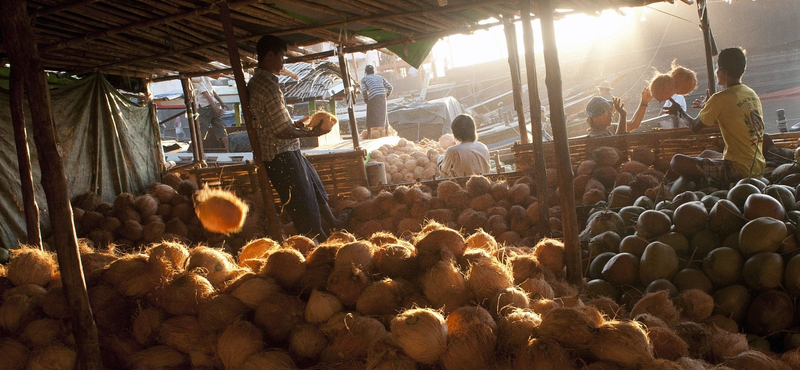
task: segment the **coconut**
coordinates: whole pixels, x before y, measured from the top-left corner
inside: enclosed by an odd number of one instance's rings
[[[524,309],[516,309],[511,311],[505,316],[501,317],[497,320],[498,348],[502,353],[512,354],[527,346],[529,338],[536,336],[537,329],[541,322],[541,316],[532,310]]]
[[[243,265],[244,262],[248,260],[265,257],[269,251],[280,248],[280,244],[269,238],[260,238],[251,241],[241,248],[239,252],[238,259],[239,265]]]
[[[483,176],[477,175],[473,175],[466,181],[466,189],[470,196],[474,198],[479,196],[490,192],[492,186],[491,181],[487,178]]]
[[[525,290],[517,287],[510,287],[496,292],[489,302],[490,312],[494,318],[498,318],[507,314],[513,310],[518,309],[526,309],[530,304],[530,300]]]
[[[401,287],[399,283],[389,278],[386,278],[382,280],[374,282],[367,287],[358,298],[356,305],[356,311],[366,316],[373,316],[395,314],[399,311],[404,297]]]
[[[182,237],[184,238],[188,237],[188,228],[183,221],[177,218],[174,218],[167,221],[165,225],[165,233],[174,235],[178,237]]]
[[[541,267],[551,272],[553,275],[560,276],[565,266],[565,258],[564,245],[562,241],[556,239],[544,238],[537,243],[534,247],[533,252],[534,257],[536,257]]]
[[[576,346],[589,344],[595,332],[597,332],[597,326],[594,320],[583,310],[575,308],[562,308],[558,307],[542,314],[541,321],[537,331],[540,337],[544,339],[554,340],[565,346]]]
[[[429,309],[420,308],[407,310],[395,317],[390,323],[392,338],[404,352],[404,353],[416,361],[425,364],[436,364],[445,352],[447,347],[447,325],[443,316],[437,312]]]
[[[386,338],[375,343],[368,351],[366,362],[366,368],[372,370],[418,370],[416,362],[404,354],[401,349],[396,346],[390,339]]]
[[[368,349],[373,345],[388,336],[385,326],[379,321],[375,319],[358,315],[348,315],[344,317],[344,326],[336,332],[335,336],[329,346],[323,350],[321,361],[330,363],[343,361],[347,361],[366,358],[368,354]]]
[[[647,326],[647,335],[653,347],[653,353],[655,357],[670,360],[675,360],[689,355],[689,351],[687,343],[671,329],[667,327],[653,327]]]
[[[254,322],[274,341],[279,342],[285,341],[294,326],[302,322],[305,308],[303,301],[296,297],[280,293],[276,293],[259,305],[255,312]]]
[[[417,275],[418,270],[416,257],[413,248],[400,243],[387,244],[375,249],[373,257],[377,270],[384,275],[393,278],[412,278]]]
[[[32,370],[70,370],[74,368],[77,362],[77,355],[74,350],[60,344],[53,344],[53,345],[43,348],[32,353],[25,369]]]
[[[260,303],[269,298],[274,294],[280,292],[280,286],[272,279],[260,277],[253,275],[245,275],[231,285],[227,288],[228,293],[232,296],[239,299],[245,306],[251,309],[255,309]]]
[[[704,356],[707,360],[715,363],[749,350],[749,346],[745,334],[734,333],[720,328],[714,325],[707,326],[706,341],[700,344],[706,347],[708,352]],[[692,343],[688,340],[689,348],[692,348]]]
[[[747,312],[746,323],[746,328],[748,333],[763,335],[769,335],[790,328],[794,321],[794,311],[791,297],[787,294],[781,291],[773,290],[768,290],[758,295],[750,305]]]
[[[322,352],[328,344],[328,339],[315,325],[307,323],[302,323],[293,328],[288,339],[288,349],[291,356],[301,361],[312,363],[317,361]]]
[[[695,72],[677,64],[673,61],[670,73],[674,86],[674,93],[681,95],[688,95],[696,89],[697,85],[697,77]]]
[[[524,201],[529,197],[531,193],[529,185],[524,183],[518,183],[511,186],[508,191],[508,200],[513,204],[520,204]]]
[[[223,251],[203,246],[197,246],[191,250],[189,256],[186,261],[186,270],[191,270],[197,268],[201,268],[207,271],[206,278],[214,287],[220,287],[233,276],[236,266],[231,256]]]
[[[7,333],[14,333],[26,325],[33,317],[32,309],[35,307],[33,299],[23,294],[15,294],[3,299],[3,303],[0,306],[0,328]]]
[[[154,308],[145,308],[140,306],[137,313],[135,315],[132,324],[132,333],[138,343],[145,346],[153,345],[158,337],[158,330],[163,320],[163,316],[162,312]]]
[[[131,369],[141,370],[154,369],[162,369],[173,368],[188,364],[188,360],[185,355],[168,346],[162,345],[160,346],[153,346],[137,352],[132,355],[127,359],[128,365]]]
[[[304,273],[306,269],[305,259],[299,251],[292,249],[279,249],[271,252],[266,262],[262,267],[258,274],[273,278],[282,286],[287,289],[292,287],[301,277]]]
[[[603,147],[599,147],[593,150],[591,155],[592,159],[597,165],[599,167],[614,167],[619,164],[619,163],[622,158],[622,154],[620,150],[616,148],[612,147],[605,146]]]
[[[198,189],[197,185],[194,181],[186,179],[187,180],[181,180],[176,188],[177,192],[182,195],[188,197],[192,197]]]
[[[362,270],[352,264],[348,266],[344,265],[334,268],[327,280],[327,290],[337,296],[343,305],[351,307],[354,306],[362,291],[366,288],[369,283],[369,278]]]
[[[221,294],[199,305],[198,319],[202,328],[208,332],[216,332],[224,330],[229,324],[242,317],[247,313],[247,307],[240,301],[231,295]]]
[[[132,207],[135,201],[135,197],[132,193],[124,192],[117,195],[113,203],[113,207],[114,211],[123,209],[127,207]]]
[[[21,246],[21,248],[12,251],[12,257],[7,266],[6,276],[14,285],[35,284],[43,287],[50,283],[59,267],[52,254],[31,246]]]
[[[426,233],[420,233],[414,243],[416,249],[419,255],[446,255],[455,257],[462,255],[466,248],[466,244],[464,239],[459,232],[449,228],[439,226],[432,226],[433,224],[429,223],[428,228],[433,230]],[[420,266],[424,269],[430,265],[426,266]]]
[[[173,275],[177,274],[183,271],[184,264],[189,255],[189,252],[186,246],[177,242],[164,241],[150,246],[145,252],[148,256],[148,262],[157,272],[161,270],[160,275],[170,280]]]
[[[374,268],[373,255],[374,245],[367,241],[357,241],[355,242],[347,243],[338,249],[334,263],[334,267],[346,267],[352,265],[366,272],[371,272]]]
[[[732,357],[726,358],[724,363],[727,367],[738,370],[757,369],[789,370],[791,368],[788,365],[762,352],[755,350],[749,350]]]
[[[131,206],[127,206],[113,210],[113,215],[120,220],[120,222],[124,224],[127,221],[134,221],[140,223],[142,219],[141,215]],[[83,223],[86,220],[82,220]]]
[[[305,320],[310,323],[317,324],[326,322],[337,313],[341,312],[343,308],[341,301],[333,294],[318,290],[313,290],[305,307]]]
[[[48,317],[56,319],[65,319],[70,317],[70,313],[68,304],[62,287],[55,287],[49,289],[41,301],[41,306],[43,311]]]
[[[518,285],[519,287],[526,292],[530,298],[535,299],[548,299],[552,300],[555,296],[553,288],[545,280],[537,278],[528,278]]]
[[[328,112],[321,110],[316,112],[311,116],[307,125],[308,128],[313,128],[317,126],[321,126],[322,131],[330,131],[338,122],[338,118],[334,115]]]
[[[229,325],[220,335],[217,344],[217,351],[222,362],[227,369],[236,368],[241,368],[247,359],[249,357],[262,351],[264,345],[262,332],[248,321],[238,320]]]
[[[650,82],[649,88],[651,92],[653,97],[658,101],[662,102],[667,100],[675,94],[675,89],[674,82],[672,78],[669,74],[663,74],[656,72],[656,75]]]
[[[159,202],[157,198],[152,195],[148,194],[143,194],[135,197],[132,207],[143,217],[144,217],[156,214],[158,208]]]
[[[165,224],[159,221],[155,221],[146,224],[143,229],[142,241],[146,243],[152,243],[161,240],[165,232],[166,228]]]
[[[128,255],[109,264],[107,268],[102,275],[101,279],[115,287],[126,296],[135,298],[139,298],[144,296],[161,284],[161,277],[151,266],[148,262],[148,257],[144,255]]]
[[[711,316],[714,308],[714,299],[707,293],[698,289],[689,289],[680,293],[674,301],[675,305],[679,308],[682,317],[690,320],[699,322]]]
[[[497,325],[493,317],[487,310],[480,306],[462,306],[447,315],[446,322],[448,329],[448,338],[468,336],[471,332],[471,330],[481,326],[485,326],[493,333],[497,333]]]
[[[150,193],[161,203],[170,203],[172,199],[177,193],[175,189],[171,186],[167,185],[163,183],[153,183],[150,189]]]
[[[182,275],[177,277],[165,285],[156,289],[153,294],[157,305],[161,306],[168,313],[175,315],[197,315],[201,304],[211,299],[214,292],[214,288],[207,279],[190,270]]]
[[[20,334],[19,339],[31,349],[36,349],[46,347],[55,343],[59,343],[63,342],[66,336],[66,329],[59,320],[48,318],[42,318],[30,322],[23,330]]]
[[[485,302],[493,297],[496,292],[508,288],[513,285],[513,279],[510,271],[506,266],[494,260],[480,261],[472,265],[467,275],[466,284],[467,288],[471,290],[479,302]]]
[[[566,348],[551,340],[541,338],[533,338],[520,349],[512,364],[514,370],[520,370],[526,369],[539,370],[560,369],[567,370],[578,370],[572,357]]]
[[[205,187],[197,194],[196,201],[195,212],[206,230],[217,233],[228,234],[239,232],[243,225],[250,207],[234,194],[228,191],[220,189]]]
[[[488,326],[483,324],[472,324],[467,335],[455,335],[448,331],[447,348],[441,359],[441,365],[445,370],[468,369],[473,369],[477,370],[490,368],[495,362],[494,350],[496,345],[497,339],[495,331]]]
[[[184,353],[188,354],[197,348],[201,341],[204,335],[203,330],[199,323],[198,319],[194,316],[184,315],[180,315],[169,318],[163,321],[158,329],[158,339],[159,343],[172,347]]]
[[[599,327],[596,334],[592,338],[589,348],[592,355],[599,360],[613,362],[618,364],[627,368],[637,368],[653,360],[651,343],[642,324],[636,321],[619,321],[613,320],[607,322]]]
[[[465,240],[467,249],[481,249],[485,250],[490,253],[494,252],[498,248],[497,243],[493,236],[485,231],[481,228],[471,235]]]
[[[651,314],[663,320],[670,325],[677,323],[680,317],[680,313],[669,298],[669,293],[665,290],[647,294],[634,305],[630,313],[631,317],[635,317],[640,314],[646,313]]]
[[[3,369],[23,369],[28,361],[30,352],[28,348],[18,341],[12,338],[6,338],[1,340],[0,341],[0,353],[3,353],[3,362],[0,366]]]
[[[136,307],[131,299],[127,299],[116,290],[110,286],[101,284],[88,289],[89,302],[91,306],[95,321],[99,331],[112,333],[116,333],[128,328]]]
[[[436,306],[441,306],[446,304],[450,297],[458,296],[468,298],[465,278],[457,268],[450,262],[444,261],[440,261],[428,270],[422,278],[422,285],[425,296]],[[448,307],[452,311],[458,307]]]

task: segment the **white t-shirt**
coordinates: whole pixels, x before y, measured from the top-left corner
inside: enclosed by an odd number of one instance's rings
[[[489,162],[489,151],[485,144],[477,141],[473,142],[464,142],[447,148],[440,164],[440,169],[442,173],[442,177],[454,177],[475,175],[488,174],[491,170]]]
[[[211,103],[205,95],[204,92],[208,92],[209,96],[213,97],[213,88],[210,82],[210,79],[206,76],[201,76],[199,77],[193,77],[192,81],[196,103],[198,108],[202,108],[210,105]]]
[[[687,106],[685,98],[683,95],[675,94],[670,98],[673,100],[681,106],[684,111],[686,111],[687,110]],[[668,100],[664,103],[663,107],[666,108],[670,107],[672,105],[672,101]]]

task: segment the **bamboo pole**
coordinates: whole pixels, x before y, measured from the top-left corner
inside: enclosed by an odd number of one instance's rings
[[[35,196],[34,189],[26,130],[24,118],[23,93],[23,77],[19,68],[11,68],[9,78],[10,110],[19,166],[20,179],[26,224],[27,238],[27,244],[43,249],[42,240],[40,231],[39,212]]]
[[[698,0],[697,2],[698,12],[701,24],[701,30],[703,35],[705,51],[705,57],[707,69],[707,77],[709,94],[714,94],[716,91],[716,83],[713,57],[716,53],[711,33],[710,22],[708,16],[708,6],[706,0]]]
[[[77,349],[78,365],[83,370],[103,369],[98,336],[90,305],[82,270],[69,195],[66,176],[57,144],[58,140],[55,127],[51,102],[44,71],[35,42],[35,38],[24,0],[5,0],[0,3],[0,26],[12,68],[21,70],[17,76],[22,77],[29,101],[34,140],[38,151],[42,177],[41,181],[46,197],[62,283],[67,301]]]
[[[354,102],[355,98],[354,94],[351,94],[350,79],[346,62],[343,51],[343,47],[340,43],[338,50],[338,56],[341,74],[348,108],[349,124],[350,126],[351,136],[353,143],[354,150],[360,150],[359,137],[359,133],[357,129],[357,124],[354,112]]]
[[[516,30],[510,15],[505,15],[503,18],[504,29],[508,52],[508,61],[510,69],[513,93],[514,107],[517,115],[518,125],[522,143],[528,143],[528,136],[522,99],[522,92],[517,43]]]
[[[190,133],[190,138],[192,142],[191,146],[194,159],[194,161],[198,161],[200,157],[199,150],[197,145],[199,134],[197,131],[195,121],[195,113],[191,90],[189,86],[190,83],[187,77],[181,76],[180,78],[184,96],[184,103],[186,107],[187,120],[189,125]]]
[[[539,96],[534,47],[534,39],[530,15],[531,9],[531,0],[521,0],[520,7],[525,53],[526,69],[533,145],[534,165],[534,177],[536,185],[536,194],[539,206],[539,220],[538,227],[540,235],[550,237],[551,233],[549,221],[549,202],[546,178],[546,168],[543,149],[542,132],[541,102]]]
[[[146,99],[149,110],[149,116],[150,122],[154,135],[152,138],[158,145],[157,151],[153,154],[156,158],[156,162],[160,173],[162,173],[166,170],[164,149],[160,133],[160,123],[158,119],[156,103],[152,100],[153,96],[151,88],[151,81],[146,81]]]
[[[230,56],[230,60],[236,83],[241,105],[245,119],[245,123],[254,157],[254,163],[258,169],[257,174],[267,218],[267,228],[270,235],[275,241],[282,242],[283,238],[282,230],[277,212],[275,209],[275,202],[271,185],[267,173],[263,168],[260,143],[256,129],[253,125],[253,115],[250,107],[247,86],[244,80],[244,74],[240,60],[238,49],[230,22],[230,11],[227,3],[223,2],[220,5],[220,16],[223,24],[229,52]]]
[[[582,282],[581,252],[578,237],[579,232],[575,204],[573,185],[573,172],[570,156],[563,100],[562,82],[555,36],[554,23],[554,11],[551,0],[539,0],[539,18],[541,23],[546,74],[546,82],[551,112],[551,125],[553,130],[556,168],[558,181],[562,196],[560,198],[561,204],[563,239],[565,246],[565,257],[567,272],[567,280],[571,283],[578,285]]]

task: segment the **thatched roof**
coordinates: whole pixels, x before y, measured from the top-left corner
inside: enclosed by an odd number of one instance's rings
[[[229,61],[218,0],[28,0],[27,6],[45,68],[70,73],[101,71],[105,73],[150,78],[179,72],[190,73],[225,68]],[[345,53],[386,47],[413,65],[425,57],[437,39],[447,35],[467,32],[488,26],[478,22],[492,18],[498,19],[504,14],[519,14],[519,1],[496,0],[337,0],[228,0],[232,24],[241,57],[246,64],[252,63],[256,40],[263,34],[274,34],[286,39],[296,61],[314,57],[300,57],[310,52],[300,48],[326,41],[345,44]],[[556,8],[585,12],[595,12],[603,9],[646,5],[664,0],[552,0]],[[0,58],[5,63],[8,59],[5,49],[0,47]],[[533,14],[538,11],[537,0],[531,0]]]

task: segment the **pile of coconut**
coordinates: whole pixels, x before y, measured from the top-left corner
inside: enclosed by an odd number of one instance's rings
[[[698,289],[685,290],[672,299],[666,291],[653,292],[634,302],[620,304],[601,296],[584,295],[564,281],[564,245],[556,239],[542,239],[533,247],[505,247],[488,234],[480,231],[465,238],[459,232],[432,221],[404,240],[382,231],[360,240],[347,233],[335,233],[318,246],[305,237],[295,236],[280,244],[268,239],[257,239],[246,245],[237,256],[199,245],[191,247],[175,242],[152,243],[141,253],[121,255],[94,248],[89,240],[81,240],[81,257],[106,369],[156,369],[179,368],[222,369],[415,369],[433,366],[445,369],[706,369],[716,365],[733,369],[788,369],[800,367],[800,349],[787,350],[782,355],[750,347],[744,334],[733,333],[704,322],[714,308],[713,297]],[[76,365],[75,341],[54,255],[29,247],[16,251],[10,263],[0,269],[0,350],[4,354],[0,368],[73,369]]]
[[[369,162],[383,162],[388,182],[394,184],[413,182],[423,180],[432,180],[439,176],[439,170],[437,164],[437,160],[444,152],[445,147],[441,146],[439,142],[425,138],[418,144],[400,137],[396,145],[385,144],[369,153]],[[444,144],[454,145],[445,140],[439,140]]]
[[[419,183],[410,186],[398,185],[392,191],[382,190],[375,195],[367,187],[357,187],[352,190],[349,198],[335,202],[335,208],[353,207],[353,217],[347,229],[360,237],[366,238],[379,230],[401,235],[420,231],[426,220],[433,220],[452,228],[462,230],[467,233],[483,230],[495,237],[500,243],[532,246],[540,238],[536,226],[540,221],[538,200],[533,195],[533,180],[528,176],[521,177],[512,182],[492,179],[482,176],[473,176],[466,179],[443,180],[439,182]],[[543,221],[557,234],[561,232],[560,213],[555,192],[555,176],[549,176],[548,184],[551,196],[550,219]]]
[[[255,208],[248,212],[249,206],[242,203],[230,209],[225,207],[228,201],[219,201],[226,192],[213,189],[198,189],[197,183],[189,179],[183,179],[173,172],[164,176],[161,182],[155,182],[149,185],[144,194],[135,195],[127,192],[117,195],[113,202],[103,202],[100,196],[93,192],[84,193],[72,200],[74,220],[77,235],[88,239],[97,245],[105,247],[112,244],[117,248],[127,252],[143,248],[152,243],[164,240],[178,240],[185,244],[203,242],[217,238],[223,238],[225,234],[234,234],[224,240],[232,248],[242,247],[251,238],[264,236],[263,216],[260,209]],[[236,222],[232,229],[225,232],[225,225],[203,227],[203,223],[197,216],[198,212],[210,215],[219,213],[226,209],[226,217]],[[238,207],[242,207],[246,215],[230,213],[241,212]]]

